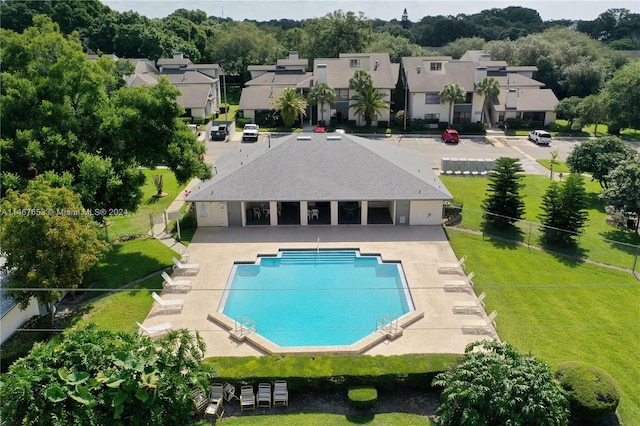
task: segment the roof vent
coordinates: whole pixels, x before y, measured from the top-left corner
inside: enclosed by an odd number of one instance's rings
[[[296,140],[311,140],[311,136],[297,136]]]
[[[378,59],[377,61],[376,59],[374,66],[374,71],[378,69],[379,63]]]
[[[341,140],[341,136],[337,135],[338,136],[327,136],[327,140]]]
[[[422,73],[421,72],[421,66],[417,66],[417,70],[416,68],[418,74]]]

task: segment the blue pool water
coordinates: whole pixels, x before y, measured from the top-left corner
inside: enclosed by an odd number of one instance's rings
[[[313,251],[282,251],[278,257],[261,257],[258,264],[235,264],[221,306],[222,312],[232,319],[247,317],[255,322],[259,334],[281,347],[300,346],[327,346],[351,344],[376,331],[376,320],[391,313],[398,317],[412,310],[410,298],[400,263],[382,263],[378,256],[361,257],[357,251],[322,250],[318,252]]]

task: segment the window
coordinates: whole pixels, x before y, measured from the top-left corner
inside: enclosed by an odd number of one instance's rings
[[[465,103],[469,104],[472,103],[473,93],[474,92],[467,92],[465,98]]]
[[[430,94],[432,93],[427,93],[426,95],[425,104],[440,104],[440,100],[438,94],[436,93]]]
[[[430,64],[430,71],[441,71],[442,69],[442,63],[440,62],[433,62],[431,63]]]
[[[359,59],[350,59],[350,67],[353,68],[358,68],[359,66]]]
[[[471,112],[469,111],[457,111],[459,112],[454,112],[453,123],[455,123],[459,124],[471,122]]]
[[[348,100],[349,98],[349,90],[347,89],[336,89],[336,100]]]
[[[435,113],[431,114],[425,114],[424,117],[425,121],[429,124],[437,124],[439,121],[439,113]]]

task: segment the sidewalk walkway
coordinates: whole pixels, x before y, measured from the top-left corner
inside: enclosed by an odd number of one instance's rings
[[[173,238],[172,234],[168,233],[164,221],[163,222],[154,224],[153,229],[149,234],[160,241],[164,244],[178,253],[180,253],[187,248],[180,242]],[[201,180],[194,178],[187,185],[184,190],[179,193],[174,200],[166,210],[167,213],[179,212],[185,203],[186,197],[191,191]]]

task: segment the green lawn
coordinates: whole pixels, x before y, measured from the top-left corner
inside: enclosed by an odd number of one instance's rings
[[[141,204],[136,212],[122,216],[114,216],[106,218],[111,224],[105,229],[100,230],[101,235],[107,237],[111,241],[128,236],[132,236],[147,235],[150,230],[150,214],[153,214],[155,220],[161,220],[162,214],[174,200],[180,191],[184,190],[184,185],[179,185],[172,171],[165,169],[160,169],[152,170],[146,169],[142,171],[147,179],[142,189],[144,195]],[[153,175],[162,175],[164,184],[163,192],[169,194],[165,197],[157,198],[153,196],[157,191],[153,182]]]
[[[476,292],[486,291],[486,311],[498,310],[497,324],[500,337],[516,346],[519,350],[532,353],[555,367],[564,360],[581,360],[606,369],[618,382],[622,391],[622,401],[619,409],[625,424],[640,424],[640,371],[637,367],[637,357],[640,352],[640,324],[638,320],[638,304],[640,300],[640,283],[630,274],[585,263],[575,262],[540,251],[454,230],[448,230],[449,239],[458,257],[467,255],[467,272],[474,271]]]
[[[615,228],[607,224],[603,203],[598,197],[601,191],[598,183],[585,178],[585,187],[587,191],[589,203],[588,212],[588,220],[582,236],[578,237],[578,247],[548,247],[551,249],[571,255],[579,255],[596,261],[631,269],[634,265],[635,257],[639,254],[640,236],[628,230]],[[488,182],[488,178],[472,177],[440,176],[443,182],[451,192],[455,199],[464,203],[464,210],[462,216],[462,222],[456,226],[476,230],[482,230],[482,211],[481,204],[485,197]],[[521,192],[524,197],[526,211],[524,217],[525,222],[519,222],[518,234],[502,234],[504,236],[537,245],[541,245],[538,215],[542,213],[540,202],[551,180],[546,177],[537,175],[524,175],[522,182],[525,186]],[[640,264],[636,264],[636,270],[640,270]]]
[[[566,164],[565,162],[559,161],[556,160],[554,164],[553,169],[554,173],[561,173],[568,174],[571,172],[569,168]],[[546,168],[550,170],[551,168],[551,160],[537,160],[537,162]]]
[[[74,326],[80,329],[90,323],[94,323],[101,329],[112,331],[125,331],[130,332],[137,331],[136,321],[142,323],[153,305],[153,300],[151,296],[152,291],[162,291],[163,278],[159,275],[156,275],[130,287],[130,289],[124,291],[120,291],[105,297],[100,298],[83,306],[81,319]]]
[[[113,245],[111,249],[104,258],[90,272],[87,279],[87,283],[94,283],[93,288],[104,289],[111,289],[118,288],[127,283],[161,270],[172,265],[172,257],[177,254],[158,240],[149,238],[126,241],[125,242]]]
[[[395,413],[387,413],[371,415],[364,415],[360,417],[348,416],[335,414],[313,413],[297,413],[295,414],[271,415],[259,415],[234,418],[226,418],[222,421],[225,425],[236,426],[271,426],[276,424],[279,426],[316,426],[321,425],[334,426],[360,424],[365,424],[373,426],[431,426],[436,424],[425,417],[413,414]],[[198,423],[202,425],[212,423]]]

